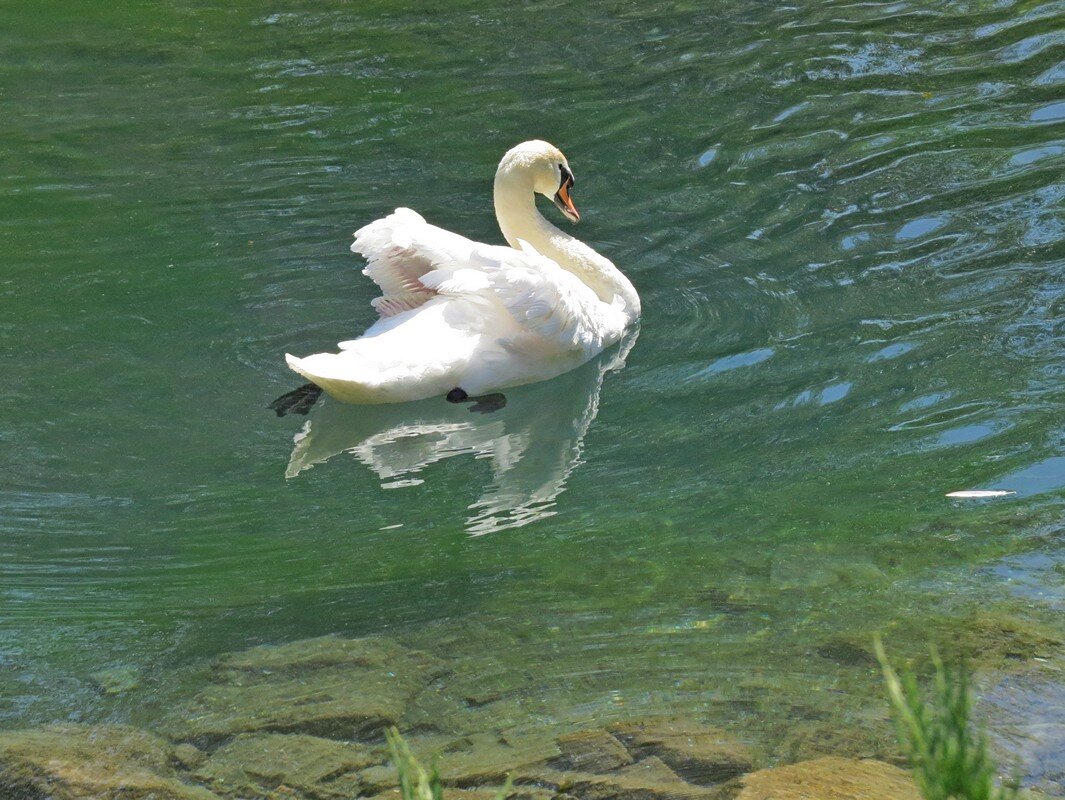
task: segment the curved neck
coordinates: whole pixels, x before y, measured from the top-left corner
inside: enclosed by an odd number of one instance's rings
[[[511,247],[519,248],[518,239],[523,240],[573,274],[594,291],[603,302],[620,307],[632,321],[640,315],[640,300],[633,285],[610,261],[587,245],[548,222],[538,211],[535,200],[536,195],[531,182],[526,176],[501,169],[496,175],[494,189],[494,204],[497,220],[503,236]]]

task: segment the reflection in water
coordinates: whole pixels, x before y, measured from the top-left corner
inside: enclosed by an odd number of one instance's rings
[[[470,413],[469,408],[434,399],[412,403],[371,406],[346,405],[328,399],[295,437],[295,443],[285,475],[290,478],[345,451],[353,454],[380,477],[384,489],[422,484],[419,473],[428,466],[449,457],[467,454],[491,460],[492,481],[471,508],[465,527],[473,536],[521,526],[556,513],[551,508],[580,459],[583,439],[598,412],[599,396],[605,374],[621,368],[639,333],[633,330],[619,344],[583,366],[553,380],[507,391],[507,408],[491,414]]]

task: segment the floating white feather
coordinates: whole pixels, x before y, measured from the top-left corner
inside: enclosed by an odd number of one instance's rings
[[[1016,492],[1011,490],[966,490],[947,493],[946,497],[962,499],[977,499],[1002,497],[1016,494]]]

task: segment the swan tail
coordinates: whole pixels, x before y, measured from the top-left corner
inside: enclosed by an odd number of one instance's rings
[[[353,403],[371,403],[382,402],[375,397],[374,387],[353,377],[350,367],[341,373],[336,355],[322,353],[302,358],[286,354],[286,362],[289,368],[332,396],[344,402]]]
[[[412,397],[398,387],[380,379],[380,370],[374,369],[349,351],[338,354],[321,353],[301,358],[286,354],[286,361],[290,369],[299,374],[334,398],[342,402],[354,404],[376,404],[398,402],[414,399],[423,399],[426,395]]]

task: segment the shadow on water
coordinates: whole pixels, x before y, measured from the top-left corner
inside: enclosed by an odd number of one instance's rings
[[[521,526],[554,515],[553,507],[571,473],[580,463],[584,437],[598,414],[600,392],[607,373],[622,369],[639,333],[632,330],[623,341],[586,364],[549,382],[508,390],[506,408],[490,414],[470,413],[468,408],[433,399],[412,403],[369,406],[346,405],[328,398],[297,434],[285,474],[290,479],[345,452],[352,455],[380,478],[383,489],[401,489],[425,483],[424,471],[432,465],[449,457],[468,456],[491,461],[491,481],[470,508],[465,528],[473,536]]]

